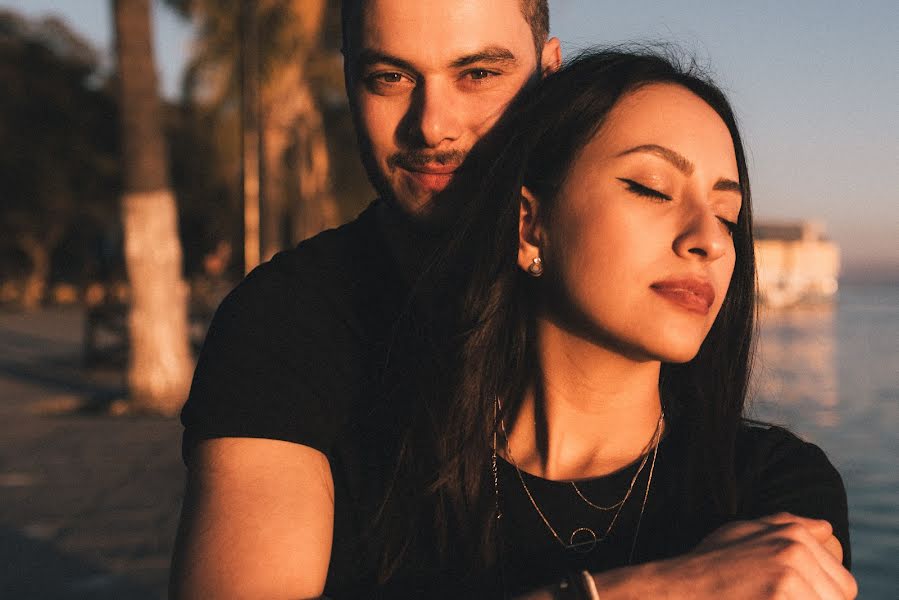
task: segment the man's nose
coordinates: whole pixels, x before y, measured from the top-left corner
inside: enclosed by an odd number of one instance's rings
[[[438,148],[446,143],[456,141],[462,134],[463,130],[459,104],[454,102],[452,91],[448,86],[435,82],[426,82],[416,89],[408,120],[409,134],[418,144],[430,148]]]

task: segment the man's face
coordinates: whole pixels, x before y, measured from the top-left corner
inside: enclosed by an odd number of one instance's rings
[[[363,158],[379,194],[394,199],[401,208],[414,213],[423,209],[434,195],[448,185],[454,173],[474,143],[494,124],[512,98],[537,71],[537,57],[531,30],[521,11],[520,0],[370,0],[362,2],[360,34],[349,55],[348,83],[363,144]],[[558,41],[553,39],[544,50],[541,60],[549,70],[558,66]]]

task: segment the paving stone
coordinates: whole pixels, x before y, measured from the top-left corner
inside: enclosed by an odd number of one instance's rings
[[[185,472],[180,455],[181,428],[177,420],[138,416],[115,417],[70,412],[97,394],[109,394],[121,385],[121,372],[86,373],[81,370],[80,345],[83,318],[78,310],[67,309],[25,314],[0,314],[0,419],[4,429],[0,439],[0,566],[0,598],[106,599],[153,600],[165,598],[170,556],[183,494]]]

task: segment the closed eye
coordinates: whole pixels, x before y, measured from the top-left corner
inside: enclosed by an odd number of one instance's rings
[[[721,222],[727,229],[730,236],[733,237],[739,225],[735,222],[719,217],[719,219]]]
[[[622,178],[618,178],[618,180],[626,184],[629,191],[639,196],[650,198],[662,201],[670,201],[672,197],[659,191],[641,184],[633,180]]]

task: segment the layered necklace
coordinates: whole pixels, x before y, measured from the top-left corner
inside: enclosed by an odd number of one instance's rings
[[[635,529],[628,563],[632,562],[642,518],[644,513],[652,481],[664,418],[664,410],[661,410],[656,427],[647,449],[621,500],[609,506],[603,506],[590,501],[583,493],[574,481],[569,482],[578,497],[589,506],[600,511],[615,511],[607,528],[600,534],[590,527],[582,526],[574,529],[566,542],[551,523],[536,501],[526,483],[522,472],[513,455],[504,421],[500,420],[499,427],[504,439],[506,451],[509,461],[515,469],[523,489],[533,507],[553,538],[566,550],[581,553],[589,553],[601,542],[605,541],[610,535],[624,506],[631,495],[637,480],[649,460],[650,466],[645,492]],[[494,430],[493,442],[492,465],[497,506],[497,519],[502,517],[499,506],[499,487],[497,465],[497,434]],[[497,416],[501,409],[500,400],[496,397],[495,410]]]

